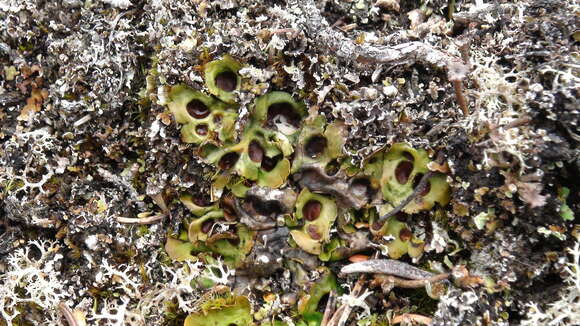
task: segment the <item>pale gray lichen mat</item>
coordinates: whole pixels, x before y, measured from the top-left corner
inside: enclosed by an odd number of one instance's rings
[[[580,319],[580,228],[575,220],[580,204],[577,178],[580,174],[579,141],[579,2],[548,0],[494,1],[472,0],[280,0],[258,1],[234,0],[102,0],[84,1],[0,0],[0,326],[46,325],[313,326],[459,325],[576,325]]]

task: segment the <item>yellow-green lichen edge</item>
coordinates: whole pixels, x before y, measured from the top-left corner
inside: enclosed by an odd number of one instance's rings
[[[206,240],[206,245],[210,251],[219,254],[224,258],[224,262],[229,266],[236,268],[240,267],[247,254],[251,251],[254,243],[253,237],[254,239],[255,232],[248,229],[244,224],[237,223],[235,233],[227,232],[214,235]],[[238,244],[234,244],[230,240],[238,241]]]
[[[278,91],[274,91],[261,96],[257,99],[254,106],[254,110],[252,116],[252,124],[258,125],[279,132],[287,137],[291,138],[299,133],[303,119],[307,113],[304,103],[295,100],[290,93]]]
[[[167,105],[174,116],[177,123],[182,124],[181,133],[182,142],[189,143],[200,144],[207,141],[219,143],[227,141],[232,139],[237,113],[233,108],[199,91],[190,88],[184,85],[181,84],[171,87],[169,94],[169,99]]]
[[[206,206],[202,206],[195,203],[192,195],[185,193],[181,195],[179,199],[182,204],[191,212],[195,215],[195,216],[200,217],[209,212],[217,209],[217,205],[216,203]]]
[[[280,187],[286,180],[290,172],[290,161],[286,158],[289,154],[280,149],[280,142],[272,142],[272,134],[258,127],[255,127],[245,131],[239,143],[211,152],[207,155],[206,160],[211,163],[216,164],[221,170],[232,171],[249,180],[256,181],[259,185],[274,188]]]
[[[384,199],[394,206],[399,204],[412,194],[415,188],[418,184],[422,176],[428,172],[427,164],[430,162],[427,152],[421,149],[417,150],[404,143],[396,143],[385,154],[381,182],[381,186]],[[403,211],[410,214],[418,212],[422,210],[429,210],[437,203],[443,206],[450,201],[449,186],[444,175],[436,175],[428,179],[427,187],[411,202],[403,208]]]
[[[204,304],[204,309],[200,312],[191,314],[185,319],[184,326],[247,326],[252,324],[251,306],[247,297],[241,296],[235,296],[225,298],[219,297]]]
[[[240,89],[241,85],[241,78],[238,72],[242,66],[240,63],[227,54],[220,60],[216,60],[208,63],[205,66],[204,72],[206,85],[210,93],[218,98],[223,102],[231,104],[235,103],[235,91]]]
[[[392,216],[382,225],[377,224],[376,217],[371,218],[370,223],[372,232],[384,239],[384,244],[387,248],[389,257],[393,259],[398,259],[406,254],[413,258],[417,258],[423,255],[425,243],[416,237],[405,222],[400,221],[397,216]],[[384,206],[380,213],[382,214],[393,208]]]
[[[215,210],[209,212],[202,216],[193,220],[189,223],[188,230],[188,238],[191,243],[195,244],[199,241],[204,242],[208,239],[208,231],[204,225],[211,225],[215,222],[213,221],[223,218],[224,216],[223,210]]]
[[[327,125],[325,117],[320,115],[306,121],[300,133],[296,151],[296,156],[293,162],[292,168],[292,172],[296,172],[302,166],[308,164],[316,164],[325,169],[329,163],[343,156],[343,148],[346,137],[346,129],[344,123],[338,120]]]
[[[189,260],[195,260],[195,258],[191,253],[195,250],[195,246],[190,242],[168,237],[164,248],[168,255],[171,259],[179,262]]]
[[[194,233],[196,236],[193,242],[188,240],[187,232],[182,232],[187,236],[176,238],[168,237],[165,246],[165,250],[170,258],[175,261],[196,260],[194,254],[205,252],[210,252],[220,255],[223,259],[225,264],[233,268],[237,268],[241,265],[247,254],[251,251],[253,244],[253,238],[255,233],[243,225],[238,225],[235,232],[227,232],[215,234],[210,237],[204,236],[200,233]],[[230,240],[239,242],[236,246]]]
[[[305,251],[312,254],[319,255],[322,251],[322,245],[330,240],[330,230],[337,217],[337,205],[331,198],[318,194],[312,193],[305,187],[299,195],[296,202],[296,210],[295,215],[296,219],[305,221],[303,227],[299,229],[290,232],[293,239],[300,248]]]
[[[223,210],[213,206],[214,210],[208,212],[204,215],[200,217],[192,219],[187,226],[187,238],[192,245],[199,251],[204,252],[213,252],[222,256],[227,264],[231,266],[238,266],[250,251],[253,245],[253,240],[254,232],[248,229],[245,225],[233,222],[228,222],[226,218]],[[232,230],[214,233],[214,228],[217,222],[225,226],[235,224]]]

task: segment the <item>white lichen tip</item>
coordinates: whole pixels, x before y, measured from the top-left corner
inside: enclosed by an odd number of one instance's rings
[[[57,317],[57,305],[67,297],[66,285],[60,278],[60,274],[54,266],[64,257],[57,252],[59,247],[56,242],[40,240],[34,240],[29,242],[27,246],[16,250],[7,259],[8,264],[6,272],[0,275],[0,316],[6,321],[7,325],[12,325],[12,321],[20,314],[17,307],[20,303],[33,303],[48,313],[54,321]],[[33,246],[40,254],[38,258],[31,258],[38,255],[30,253]]]
[[[131,1],[127,0],[103,0],[103,2],[117,8],[124,9],[126,9],[132,5]]]

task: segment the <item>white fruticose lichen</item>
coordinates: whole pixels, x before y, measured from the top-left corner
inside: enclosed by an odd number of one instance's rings
[[[191,286],[192,282],[200,277],[203,267],[203,263],[186,261],[180,267],[160,265],[163,283],[158,282],[146,285],[140,280],[133,279],[128,268],[120,269],[114,268],[104,261],[105,276],[114,279],[117,284],[116,290],[120,295],[118,300],[99,302],[100,311],[89,314],[87,320],[98,321],[108,326],[127,325],[147,325],[159,323],[165,319],[164,309],[158,309],[168,302],[175,302],[177,308],[181,311],[188,313],[196,311],[201,293]],[[146,271],[151,272],[155,267],[146,265]],[[147,276],[151,278],[152,274]]]
[[[123,297],[120,299],[121,303],[118,302],[118,300],[112,301],[103,300],[102,305],[100,312],[94,314],[87,320],[105,320],[107,321],[106,325],[115,326],[119,326],[123,325],[127,314],[127,307],[130,301],[127,297]]]
[[[139,280],[136,280],[130,275],[131,269],[129,266],[120,265],[114,267],[109,264],[107,260],[102,260],[101,266],[104,270],[103,274],[104,279],[110,279],[118,284],[118,288],[128,295],[134,298],[140,298],[141,294],[139,289],[141,284]]]
[[[64,257],[57,252],[59,247],[56,242],[41,240],[32,240],[25,247],[15,250],[7,259],[7,270],[4,274],[0,274],[0,315],[9,326],[20,313],[17,307],[22,304],[33,304],[43,309],[50,318],[45,325],[60,325],[56,308],[60,302],[69,296],[65,283],[60,276],[60,272],[54,267]]]
[[[430,244],[427,246],[426,251],[436,250],[434,252],[440,253],[444,252],[447,245],[450,240],[449,236],[446,230],[442,227],[436,221],[432,221],[433,236]]]
[[[42,128],[31,131],[15,134],[15,142],[4,148],[6,152],[12,150],[12,145],[16,150],[16,146],[27,146],[27,154],[26,163],[22,170],[10,169],[0,177],[0,182],[5,181],[13,182],[18,180],[23,183],[22,187],[18,187],[18,191],[29,192],[36,189],[41,193],[45,194],[47,192],[43,189],[43,185],[49,181],[55,174],[62,174],[65,170],[66,166],[70,163],[68,159],[64,158],[60,158],[56,160],[49,160],[49,154],[55,147],[56,138],[51,133],[49,128]],[[38,180],[31,178],[38,166],[43,166],[47,171],[42,174]]]
[[[213,282],[217,285],[218,284],[226,285],[230,282],[228,280],[230,276],[235,276],[235,270],[231,269],[224,265],[222,261],[218,259],[216,263],[210,264],[206,264],[206,272],[203,273],[203,277],[207,278]]]
[[[351,308],[359,307],[363,309],[363,312],[358,315],[358,318],[361,319],[370,316],[371,312],[370,313],[370,308],[365,301],[367,297],[374,293],[367,289],[364,293],[358,296],[355,296],[351,294],[345,294],[339,297],[338,296],[338,301],[347,306]],[[344,325],[349,315],[348,313],[343,313],[340,321],[339,322],[340,325]]]
[[[128,0],[103,0],[103,2],[112,6],[115,7],[122,9],[126,9],[133,4]]]
[[[202,262],[194,262],[186,261],[181,268],[178,269],[162,266],[162,270],[166,274],[168,282],[163,284],[159,283],[155,285],[152,289],[143,294],[142,299],[139,301],[137,309],[144,316],[151,317],[151,313],[162,318],[163,312],[157,308],[165,302],[176,301],[179,309],[185,312],[193,312],[198,308],[195,304],[198,297],[199,293],[191,286],[192,282],[200,277],[203,266]]]
[[[490,140],[491,146],[484,151],[484,163],[488,168],[492,163],[490,156],[504,151],[511,154],[517,158],[523,169],[527,167],[526,163],[527,155],[537,144],[536,137],[531,137],[532,132],[527,124],[517,125],[519,119],[526,118],[529,108],[525,105],[526,101],[519,85],[526,77],[526,73],[513,70],[505,73],[502,67],[497,63],[500,58],[481,51],[473,51],[472,61],[473,67],[471,74],[479,86],[478,90],[474,92],[475,105],[473,114],[467,119],[467,129],[471,131],[483,127],[491,127]]]
[[[521,324],[523,326],[534,326],[538,325],[557,326],[571,325],[580,321],[580,242],[576,242],[575,246],[569,249],[571,256],[571,260],[564,269],[567,276],[564,282],[567,284],[561,292],[560,299],[550,304],[544,309],[540,308],[538,303],[532,302],[527,305],[528,308],[527,317]]]

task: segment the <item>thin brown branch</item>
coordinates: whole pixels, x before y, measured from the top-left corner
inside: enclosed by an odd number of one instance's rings
[[[167,216],[165,215],[167,214],[157,214],[159,215],[154,215],[142,218],[130,218],[118,216],[116,218],[117,222],[127,224],[135,224],[144,225],[157,223]]]
[[[452,80],[452,83],[454,88],[456,99],[460,108],[462,111],[464,116],[468,116],[469,114],[469,110],[467,102],[462,90],[463,86],[462,84],[463,84],[462,80]]]
[[[327,326],[337,326],[345,310],[348,306],[343,304],[338,308],[332,316],[332,318],[328,321]]]
[[[442,281],[448,279],[451,275],[448,273],[442,273],[429,278],[422,279],[418,280],[408,280],[389,275],[377,275],[370,285],[374,286],[381,285],[385,283],[392,283],[394,286],[402,288],[420,288],[424,287],[428,284]]]
[[[532,121],[532,118],[530,117],[525,117],[514,120],[504,127],[506,129],[514,128],[522,126],[527,125]]]
[[[344,32],[347,32],[356,28],[357,26],[357,24],[355,23],[351,23],[353,24],[350,24],[339,27],[340,30]]]

